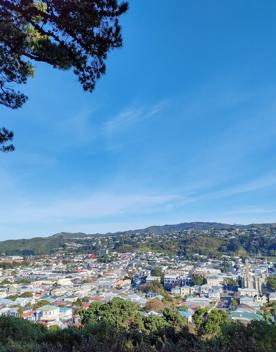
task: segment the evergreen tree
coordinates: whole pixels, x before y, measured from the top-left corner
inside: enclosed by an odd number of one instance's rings
[[[72,69],[85,91],[93,91],[96,82],[106,71],[105,61],[109,51],[122,45],[121,29],[118,18],[127,11],[127,3],[123,1],[120,5],[117,0],[69,0],[65,1],[55,0],[0,0],[0,103],[12,109],[16,109],[22,106],[27,100],[27,96],[16,89],[14,85],[26,84],[28,78],[34,76],[34,62],[44,62],[55,68],[65,70]],[[13,137],[13,133],[2,127],[0,131],[0,141],[1,151],[11,151],[15,148],[10,143]]]

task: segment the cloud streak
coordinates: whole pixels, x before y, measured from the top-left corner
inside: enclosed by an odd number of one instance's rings
[[[132,107],[124,110],[119,113],[114,117],[104,123],[103,128],[103,133],[106,135],[111,135],[119,132],[135,124],[149,119],[154,117],[163,111],[168,105],[168,101],[162,101],[149,107]]]
[[[233,187],[226,188],[222,190],[209,193],[212,197],[219,198],[235,196],[243,193],[247,193],[256,192],[276,185],[276,175],[274,174],[268,174],[255,179],[246,183],[241,184]],[[208,197],[208,192],[207,195]]]
[[[165,206],[180,200],[180,197],[176,195],[136,194],[118,194],[97,193],[82,197],[66,197],[49,200],[29,201],[22,199],[18,199],[15,208],[13,203],[0,205],[0,222],[3,224],[8,224],[12,222],[18,222],[18,224],[42,222],[41,223],[55,222],[91,220],[99,219],[107,217],[117,216],[131,214],[141,214],[146,212],[158,210],[161,205]]]

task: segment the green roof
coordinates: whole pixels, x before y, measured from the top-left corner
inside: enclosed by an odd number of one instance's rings
[[[40,298],[42,300],[46,300],[50,298],[52,296],[48,295],[45,295]]]
[[[260,321],[264,320],[263,316],[262,315],[250,312],[245,312],[233,311],[229,314],[229,318],[233,319],[244,320],[255,320]]]

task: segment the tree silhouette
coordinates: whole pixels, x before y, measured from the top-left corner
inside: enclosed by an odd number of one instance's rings
[[[33,62],[42,62],[50,64],[54,68],[66,70],[72,69],[85,91],[92,92],[96,82],[106,71],[105,61],[109,51],[122,46],[121,28],[119,22],[119,17],[126,12],[128,6],[126,2],[119,3],[115,0],[68,0],[64,1],[58,0],[0,0],[0,103],[12,109],[16,109],[22,106],[27,100],[27,96],[14,88],[14,85],[27,83],[27,78],[34,75],[34,69]],[[0,129],[0,145],[12,140],[12,133],[4,129]],[[2,151],[11,151],[15,148],[11,145],[6,145],[1,148]]]
[[[5,152],[9,152],[14,150],[14,146],[11,144],[8,143],[11,142],[13,138],[13,132],[10,131],[5,128],[0,128],[0,151]]]

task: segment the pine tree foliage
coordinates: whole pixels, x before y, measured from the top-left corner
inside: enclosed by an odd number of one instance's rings
[[[105,61],[109,51],[122,46],[121,27],[119,21],[120,16],[126,12],[128,6],[126,2],[120,3],[116,0],[0,0],[0,103],[12,109],[16,109],[22,106],[27,100],[27,96],[16,88],[19,84],[25,84],[30,76],[34,76],[34,62],[41,62],[46,63],[57,69],[67,70],[71,69],[77,77],[84,90],[92,92],[98,79],[107,71]],[[12,135],[0,130],[0,144],[12,139]],[[1,149],[5,151],[10,151],[14,148],[10,145]]]

